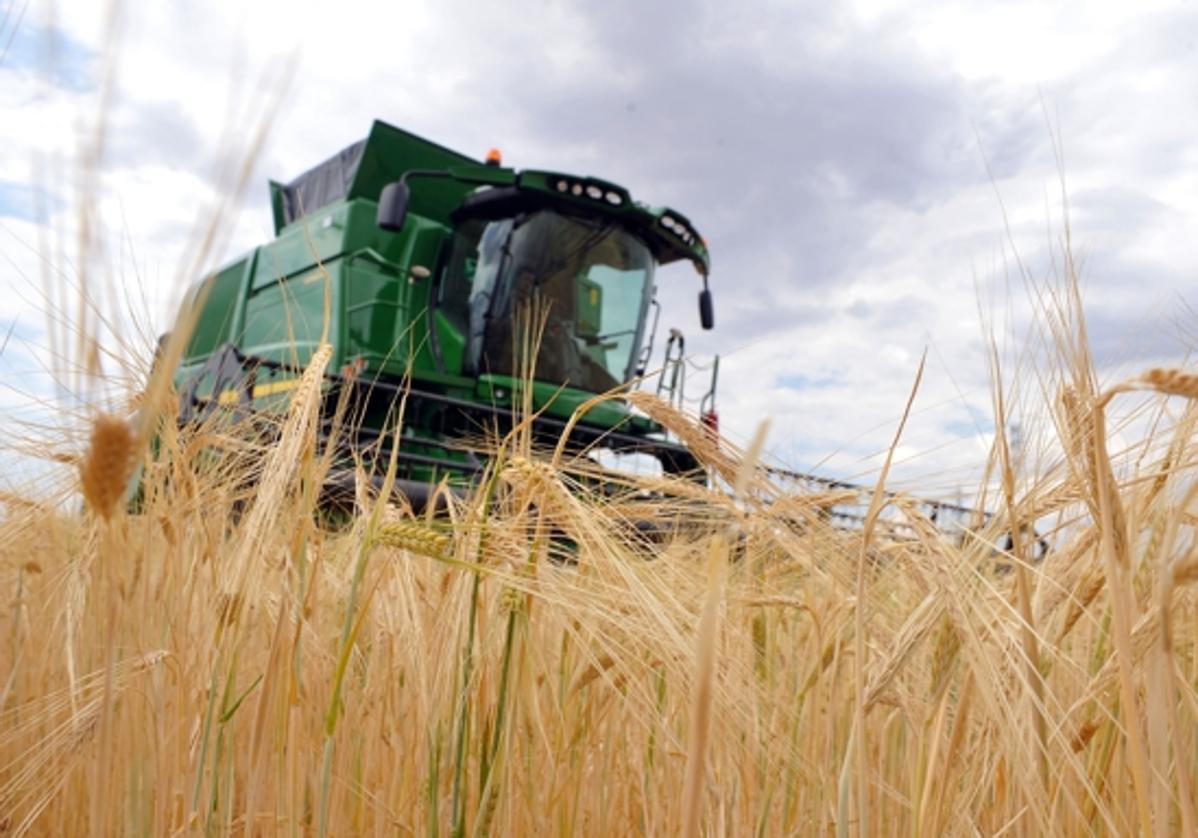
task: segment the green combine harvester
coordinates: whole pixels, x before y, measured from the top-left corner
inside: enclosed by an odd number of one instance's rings
[[[484,467],[476,441],[509,428],[525,394],[538,414],[531,431],[543,443],[556,445],[576,408],[595,395],[630,385],[646,373],[657,327],[654,275],[656,266],[687,259],[703,280],[698,305],[703,329],[714,325],[705,242],[681,213],[636,202],[624,188],[603,180],[554,172],[503,168],[496,151],[480,162],[379,121],[367,137],[287,184],[270,183],[276,237],[195,285],[187,300],[199,312],[176,377],[184,423],[220,412],[251,416],[278,414],[325,331],[327,292],[332,302],[327,336],[333,348],[321,433],[330,434],[334,404],[347,395],[353,422],[337,438],[347,464],[355,452],[373,451],[376,458],[387,456],[395,405],[407,394],[399,452],[399,488],[418,509],[427,503],[432,487],[445,476],[464,486]],[[634,452],[656,458],[665,473],[703,475],[694,454],[668,438],[662,426],[611,399],[588,411],[570,433],[569,445],[576,451]],[[546,318],[529,395],[522,392],[519,315],[535,299]],[[714,408],[714,384],[707,403]]]

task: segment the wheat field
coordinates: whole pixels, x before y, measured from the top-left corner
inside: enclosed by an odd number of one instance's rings
[[[1195,375],[1161,368],[1102,389],[1089,359],[1076,284],[1066,283],[1044,303],[1043,324],[1055,361],[1035,372],[1058,436],[1032,474],[1018,474],[1001,430],[990,459],[990,521],[968,535],[941,532],[911,497],[876,492],[863,529],[836,529],[822,512],[830,498],[783,492],[756,468],[757,452],[714,441],[696,421],[644,395],[633,400],[692,446],[713,475],[710,484],[637,476],[613,494],[588,491],[587,465],[563,451],[534,451],[524,427],[497,441],[488,472],[465,497],[448,493],[441,513],[421,517],[361,484],[353,511],[331,520],[317,503],[332,454],[313,435],[326,352],[317,353],[269,445],[222,423],[179,430],[164,373],[144,391],[138,411],[90,415],[72,467],[74,504],[6,495],[0,531],[0,832],[16,834],[808,835],[1194,834],[1198,741],[1198,584]],[[1110,426],[1131,410],[1150,416],[1143,439],[1112,451]],[[644,519],[675,522],[664,539],[645,540],[633,524]],[[883,508],[903,514],[902,533],[880,526]],[[131,477],[141,482],[140,503],[124,502]],[[1031,527],[1051,545],[1037,558]]]
[[[591,464],[564,451],[534,450],[526,426],[494,441],[488,471],[464,496],[445,491],[443,512],[419,517],[362,476],[353,510],[330,516],[319,499],[334,453],[314,435],[328,351],[317,352],[271,438],[217,421],[180,430],[168,377],[186,341],[187,323],[177,326],[152,379],[131,363],[130,399],[96,399],[35,448],[68,471],[57,492],[0,494],[0,834],[67,835],[968,835],[1195,834],[1198,766],[1198,375],[1162,368],[1103,385],[1090,356],[1076,271],[1070,261],[1061,282],[1037,288],[1036,361],[993,376],[995,441],[978,499],[994,515],[967,533],[940,530],[916,497],[888,493],[883,467],[862,528],[838,529],[826,514],[837,495],[784,491],[759,468],[759,440],[742,449],[644,393],[628,398],[690,446],[712,475],[708,483],[629,475],[614,493],[596,493]],[[267,97],[243,156],[230,155],[222,201],[179,273],[190,280],[221,250],[222,217],[243,191],[279,99]],[[51,345],[94,390],[100,318],[83,274],[46,303],[83,312]],[[1014,456],[1004,431],[1015,391],[1035,395],[1054,432],[1028,464]],[[86,271],[90,204],[85,176],[78,271]],[[636,523],[665,523],[664,538],[643,538]],[[894,405],[896,443],[906,414]]]

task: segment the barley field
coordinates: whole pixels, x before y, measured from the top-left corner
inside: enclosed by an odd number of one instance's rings
[[[269,446],[227,424],[179,430],[166,375],[159,371],[132,408],[85,416],[68,494],[56,499],[4,496],[0,541],[0,826],[3,834],[750,835],[1194,834],[1198,737],[1198,549],[1195,544],[1198,375],[1164,368],[1101,387],[1089,359],[1076,284],[1067,281],[1043,298],[1042,331],[1053,361],[1031,371],[1059,437],[1030,474],[1018,474],[1000,430],[988,471],[990,521],[969,534],[941,532],[911,497],[883,493],[884,468],[863,528],[836,529],[823,512],[832,497],[783,492],[757,469],[756,442],[742,452],[647,395],[632,398],[694,448],[713,475],[710,484],[634,476],[616,493],[588,491],[587,465],[561,451],[533,451],[522,428],[493,443],[493,461],[477,488],[424,517],[361,486],[353,510],[331,517],[317,503],[331,454],[313,435],[326,352],[317,352]],[[1112,451],[1110,427],[1134,412],[1143,437]],[[635,521],[673,521],[663,539],[642,538]],[[1003,428],[1003,381],[995,380],[996,427]],[[124,500],[132,479],[142,487],[136,505]],[[881,526],[897,509],[905,527]]]
[[[381,492],[361,465],[354,503],[329,511],[320,500],[335,448],[315,435],[329,348],[317,352],[271,434],[218,420],[180,429],[169,375],[183,351],[188,323],[176,327],[151,376],[148,348],[93,305],[86,273],[96,160],[84,147],[77,278],[47,291],[47,308],[81,312],[50,344],[80,398],[23,449],[52,463],[62,478],[50,491],[0,493],[0,835],[852,836],[1197,834],[1198,830],[1198,373],[1163,367],[1104,382],[1091,359],[1076,268],[1069,258],[1058,280],[1037,286],[1033,347],[1004,375],[995,352],[992,387],[994,442],[976,499],[992,515],[966,530],[942,529],[916,494],[892,493],[881,468],[861,526],[841,528],[827,512],[844,494],[788,491],[761,469],[761,435],[741,448],[644,392],[625,396],[694,450],[710,476],[706,484],[643,474],[613,478],[568,451],[533,448],[526,425],[491,441],[489,466],[475,487],[418,516],[389,491],[396,463],[375,462]],[[281,95],[264,104],[240,154],[229,154],[213,222],[199,228],[180,282],[199,276],[223,247],[223,218],[243,193]],[[1047,418],[1052,436],[1019,458],[1004,433],[1015,403]],[[126,374],[107,381],[96,361],[103,332],[125,344]],[[893,405],[896,447],[911,403]],[[390,432],[404,429],[401,405]]]

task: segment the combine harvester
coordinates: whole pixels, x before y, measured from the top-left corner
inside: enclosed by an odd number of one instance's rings
[[[441,478],[466,486],[485,466],[478,438],[507,432],[526,406],[534,411],[533,441],[556,446],[578,407],[599,394],[640,385],[649,366],[658,324],[654,276],[657,266],[689,260],[700,278],[699,317],[704,330],[714,326],[707,246],[686,217],[673,209],[645,206],[616,184],[592,177],[503,167],[496,150],[480,162],[379,121],[367,137],[287,184],[270,183],[276,237],[191,288],[187,304],[196,322],[175,377],[185,424],[221,412],[237,417],[278,415],[326,330],[332,347],[322,428],[343,450],[342,467],[363,451],[386,463],[396,403],[405,398],[397,486],[416,510],[425,507]],[[664,473],[708,480],[701,461],[659,424],[615,398],[593,406],[570,429],[569,451],[634,453],[655,458]],[[546,317],[530,393],[523,392],[516,315],[535,295]],[[671,328],[656,394],[681,405],[687,359],[682,332]],[[773,477],[797,488],[861,489],[793,472],[776,471]],[[715,397],[717,357],[701,407],[703,426],[718,437]],[[353,422],[333,436],[333,405],[347,395]],[[353,492],[354,471],[335,468],[330,489]],[[832,511],[832,521],[852,528],[853,513]],[[936,503],[962,520],[973,511]]]
[[[687,259],[703,280],[698,304],[703,328],[714,325],[708,254],[702,239],[682,213],[635,202],[624,188],[596,178],[501,167],[497,151],[479,162],[379,121],[366,138],[287,184],[270,183],[276,237],[193,287],[188,296],[196,323],[175,378],[185,423],[222,410],[236,414],[278,413],[323,335],[329,294],[328,338],[333,348],[326,401],[330,408],[348,388],[354,422],[340,442],[349,454],[383,442],[397,401],[406,394],[397,486],[417,509],[426,504],[432,487],[444,476],[466,483],[484,464],[465,440],[509,429],[522,404],[520,361],[513,350],[515,314],[536,294],[546,315],[531,392],[533,440],[556,445],[573,413],[585,401],[644,376],[657,326],[654,274],[656,266]],[[571,449],[638,453],[655,458],[667,474],[702,474],[697,458],[656,423],[617,401],[604,401],[588,411],[570,432]],[[373,448],[376,459],[389,453],[381,443]]]

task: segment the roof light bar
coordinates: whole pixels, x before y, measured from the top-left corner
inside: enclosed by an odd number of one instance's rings
[[[662,226],[689,247],[695,246],[699,239],[698,235],[685,223],[671,215],[667,213],[662,215],[659,222]]]
[[[617,208],[625,203],[625,198],[617,191],[596,182],[563,177],[559,177],[550,184],[555,191],[562,194],[568,194],[578,197],[585,197],[591,200],[604,202]]]

